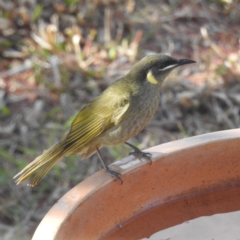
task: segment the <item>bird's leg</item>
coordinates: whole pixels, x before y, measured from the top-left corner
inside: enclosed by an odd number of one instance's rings
[[[120,176],[121,174],[110,169],[104,162],[100,152],[98,148],[96,148],[97,154],[102,164],[104,170],[108,173],[113,177],[116,179],[119,179],[122,185],[123,182]]]
[[[151,158],[152,154],[150,153],[142,152],[140,149],[133,145],[127,142],[124,143],[134,149],[134,152],[130,152],[129,155],[133,155],[138,158],[140,159],[144,158],[152,163],[152,159]]]

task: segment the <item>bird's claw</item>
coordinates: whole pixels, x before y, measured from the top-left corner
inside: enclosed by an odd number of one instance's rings
[[[109,167],[105,167],[107,168],[102,168],[103,170],[107,172],[107,173],[111,175],[111,177],[115,178],[115,180],[118,179],[121,183],[122,185],[123,183],[123,181],[121,177],[120,178],[121,174],[122,173],[119,173],[110,169]]]
[[[144,158],[152,164],[152,158],[151,160],[152,154],[147,152],[142,152],[141,150],[137,149],[136,148],[134,152],[130,152],[129,155],[132,155],[141,160],[143,158]]]

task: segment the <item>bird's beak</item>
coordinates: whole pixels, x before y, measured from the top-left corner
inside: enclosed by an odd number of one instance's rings
[[[168,72],[179,66],[192,63],[196,63],[195,61],[188,59],[178,59],[176,63],[168,66],[158,71],[163,72]]]
[[[195,63],[197,62],[189,59],[179,59],[178,62],[177,66],[188,64]]]

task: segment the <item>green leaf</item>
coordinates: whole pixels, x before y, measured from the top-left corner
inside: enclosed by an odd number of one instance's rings
[[[3,115],[7,117],[8,115],[9,117],[11,113],[8,107],[6,106],[2,106],[1,109]]]
[[[64,0],[65,3],[68,7],[75,4],[79,2],[79,0]]]
[[[32,18],[34,22],[37,21],[41,14],[43,9],[43,6],[40,4],[38,4],[35,8],[33,13]]]
[[[109,53],[108,56],[109,54],[109,59],[112,60],[116,59],[117,55],[116,47],[114,46],[113,46],[109,49]]]

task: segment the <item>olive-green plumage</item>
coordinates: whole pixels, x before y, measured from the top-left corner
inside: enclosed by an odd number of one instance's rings
[[[139,133],[145,126],[154,114],[159,106],[161,86],[166,77],[174,67],[195,62],[187,59],[182,59],[178,60],[166,55],[149,55],[138,62],[126,76],[117,80],[111,85],[100,95],[85,106],[77,115],[72,124],[70,131],[66,137],[58,143],[49,149],[45,151],[19,173],[14,177],[18,177],[17,184],[22,182],[31,177],[29,186],[35,186],[54,165],[65,156],[76,154],[81,154],[82,159],[87,158],[97,151],[100,155],[98,149],[104,146],[113,146],[125,142]],[[110,174],[119,178],[115,172],[111,171]],[[104,166],[105,170],[110,171],[105,165]]]

